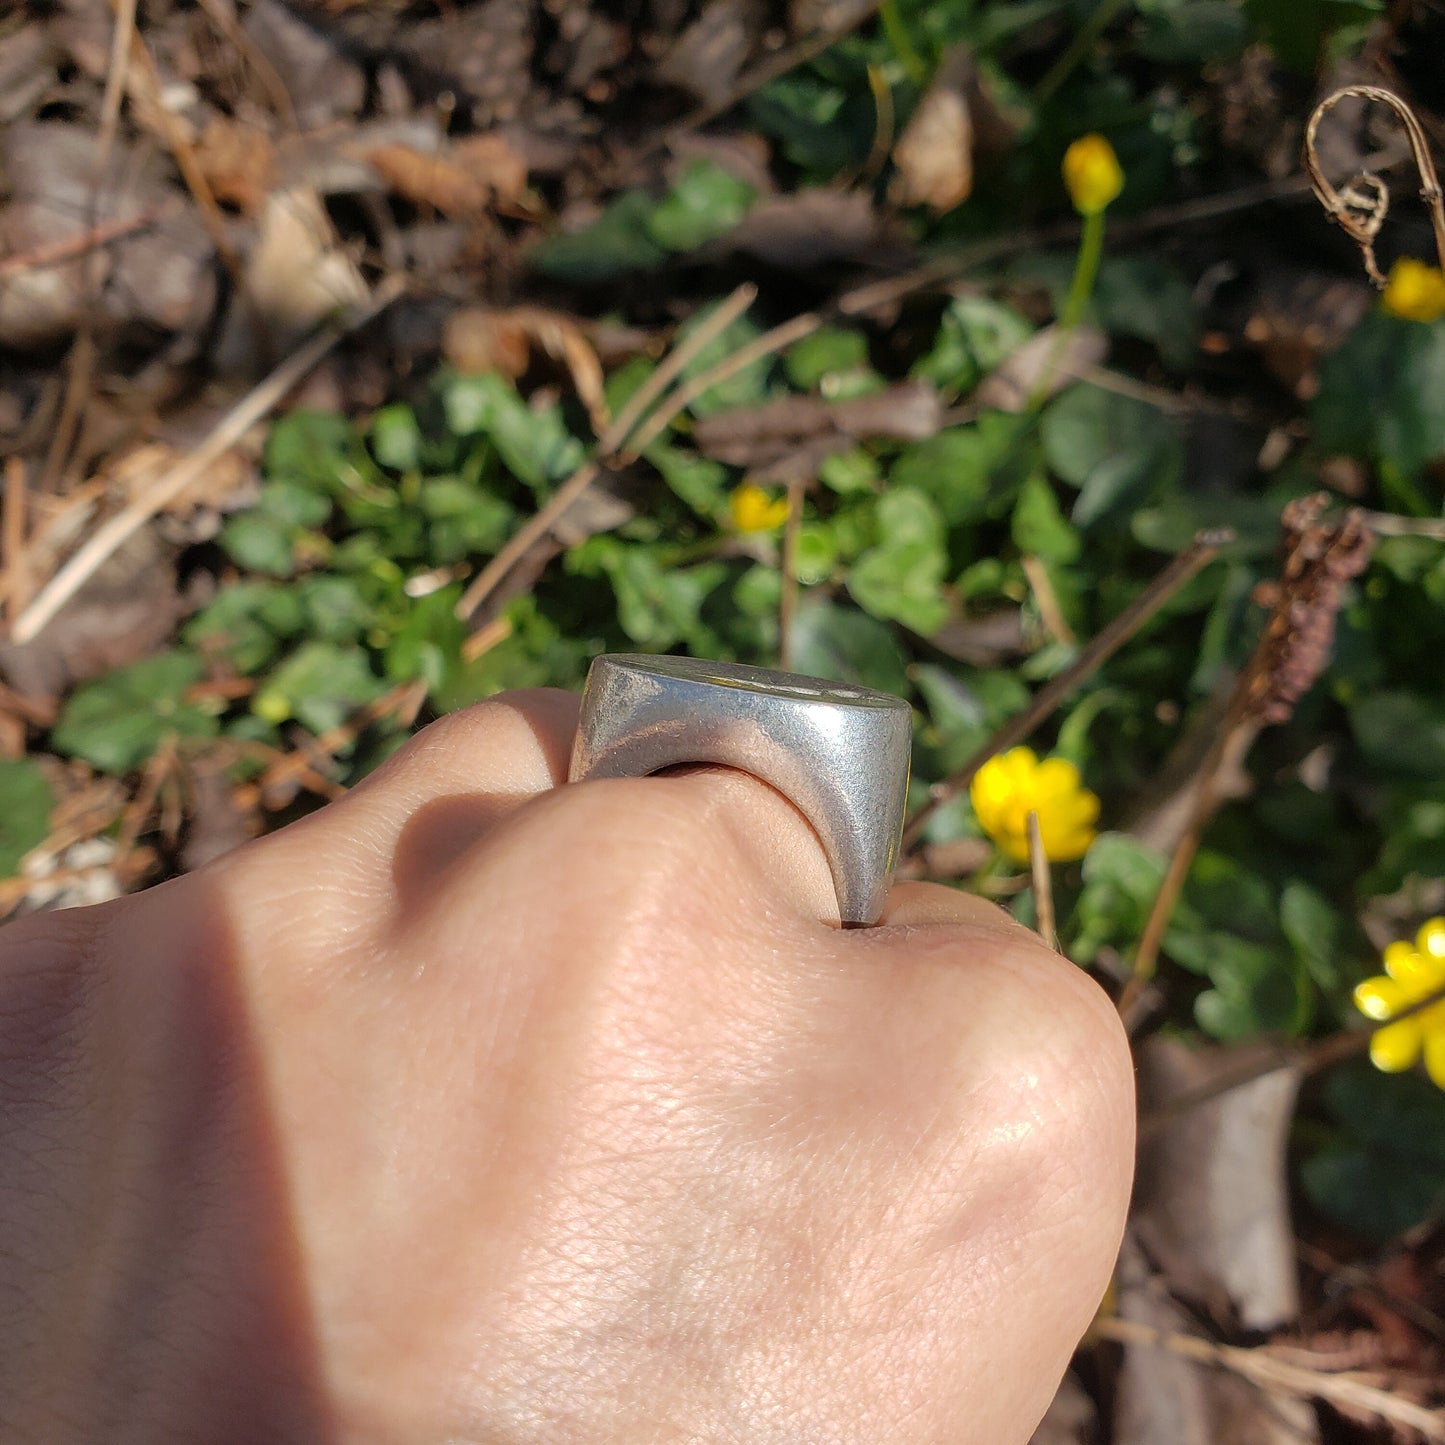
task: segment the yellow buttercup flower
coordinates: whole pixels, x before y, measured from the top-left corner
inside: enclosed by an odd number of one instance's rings
[[[1076,140],[1068,147],[1062,162],[1063,179],[1074,206],[1080,215],[1087,217],[1100,213],[1120,194],[1124,183],[1124,175],[1116,154],[1108,140],[1099,134],[1091,133]]]
[[[1434,1083],[1445,1090],[1445,998],[1393,1023],[1396,1016],[1433,995],[1445,993],[1445,917],[1435,917],[1423,924],[1413,941],[1398,941],[1387,946],[1382,957],[1386,973],[1363,980],[1354,991],[1355,1006],[1369,1019],[1385,1024],[1371,1038],[1370,1057],[1377,1068],[1390,1073],[1408,1069],[1423,1055],[1426,1070]]]
[[[1100,805],[1099,797],[1083,786],[1078,768],[1068,760],[1054,756],[1041,760],[1028,747],[1018,747],[994,757],[981,767],[970,784],[970,797],[980,825],[1001,850],[1016,861],[1025,862],[1029,858],[1028,815],[1037,811],[1044,852],[1051,861],[1069,861],[1081,857],[1093,842]]]
[[[1402,319],[1421,322],[1433,322],[1445,314],[1445,276],[1439,268],[1409,257],[1402,257],[1392,265],[1382,297],[1382,304],[1385,310]]]
[[[745,534],[775,530],[786,522],[789,512],[789,503],[786,497],[773,498],[761,488],[751,483],[743,483],[732,491],[729,501],[729,509],[734,530]]]

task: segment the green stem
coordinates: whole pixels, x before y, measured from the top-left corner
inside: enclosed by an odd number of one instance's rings
[[[928,66],[914,46],[899,11],[897,0],[883,0],[878,9],[885,36],[895,56],[914,85],[921,91],[926,87],[928,76]]]
[[[1100,0],[1094,10],[1063,54],[1036,87],[1033,98],[1035,105],[1042,105],[1056,92],[1129,0]]]
[[[1037,412],[1047,395],[1052,376],[1071,335],[1082,320],[1094,288],[1102,259],[1105,228],[1105,212],[1101,210],[1084,217],[1079,247],[1073,273],[1052,346],[1030,396],[1026,410],[1030,413]]]

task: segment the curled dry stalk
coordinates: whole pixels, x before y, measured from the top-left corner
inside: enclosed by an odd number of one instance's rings
[[[1325,115],[1342,100],[1353,98],[1377,102],[1391,109],[1404,128],[1422,184],[1420,193],[1430,214],[1440,267],[1445,270],[1445,208],[1438,174],[1421,124],[1410,106],[1399,96],[1385,88],[1367,85],[1340,87],[1317,104],[1307,123],[1303,145],[1303,162],[1315,194],[1330,218],[1340,225],[1360,249],[1366,271],[1377,288],[1385,286],[1385,278],[1378,268],[1373,246],[1389,211],[1389,191],[1380,176],[1365,169],[1340,190],[1325,176],[1319,160],[1316,142],[1318,128]]]
[[[1325,518],[1332,498],[1324,492],[1290,502],[1283,511],[1284,559],[1280,579],[1257,594],[1272,609],[1254,652],[1239,676],[1216,741],[1200,767],[1188,823],[1174,851],[1147,920],[1118,1009],[1127,1022],[1134,1016],[1146,983],[1153,976],[1166,929],[1194,857],[1203,828],[1218,806],[1217,782],[1224,760],[1232,755],[1240,761],[1262,726],[1287,722],[1299,700],[1326,668],[1332,651],[1336,617],[1343,604],[1345,584],[1365,568],[1376,542],[1364,511],[1354,507],[1335,520]]]

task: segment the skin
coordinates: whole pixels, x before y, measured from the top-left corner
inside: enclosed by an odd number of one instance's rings
[[[515,693],[437,722],[342,802],[179,881],[101,907],[30,917],[0,931],[0,1438],[11,1441],[589,1442],[980,1442],[1026,1442],[1104,1290],[1123,1227],[1133,1150],[1132,1066],[1114,1011],[1093,982],[989,904],[938,886],[897,886],[880,928],[840,931],[830,878],[812,829],[783,798],[745,774],[719,769],[561,788],[577,707],[567,693]]]

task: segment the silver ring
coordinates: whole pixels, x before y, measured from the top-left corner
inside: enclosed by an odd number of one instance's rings
[[[669,656],[605,655],[593,660],[586,683],[568,779],[645,776],[678,764],[709,763],[734,767],[760,778],[785,796],[810,820],[829,862],[844,925],[872,925],[880,916],[900,846],[911,753],[911,710],[905,701],[881,692],[773,670]]]

